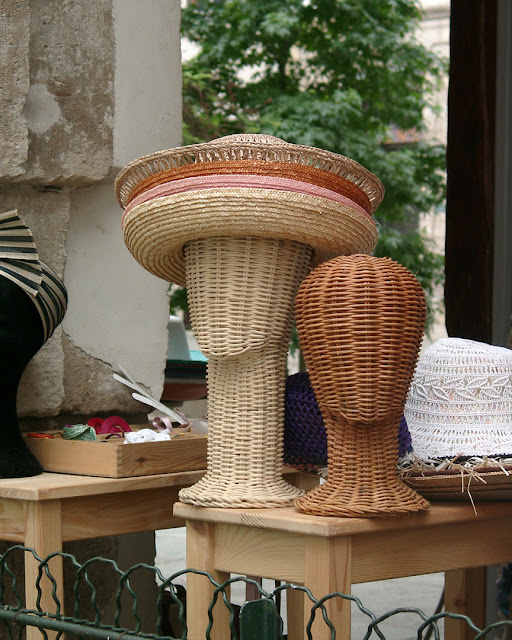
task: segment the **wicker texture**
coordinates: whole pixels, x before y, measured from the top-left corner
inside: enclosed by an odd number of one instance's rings
[[[311,251],[309,247],[293,241],[242,237],[238,238],[205,238],[188,243],[185,248],[189,304],[194,334],[201,350],[208,358],[209,416],[208,456],[207,473],[197,484],[180,492],[181,501],[201,506],[256,508],[290,505],[302,493],[282,480],[284,401],[287,352],[293,321],[293,304],[297,288],[307,272]]]
[[[126,209],[122,224],[125,243],[136,260],[147,270],[161,278],[187,287],[192,324],[200,348],[208,358],[209,416],[208,471],[200,483],[181,492],[181,500],[197,505],[227,507],[270,507],[291,504],[300,493],[281,479],[286,358],[293,319],[293,302],[299,285],[310,267],[336,256],[372,252],[379,236],[371,216],[385,195],[380,181],[361,165],[340,155],[313,148],[289,144],[275,137],[260,135],[241,135],[222,138],[208,143],[159,152],[132,162],[117,176],[115,188],[119,202]]]
[[[314,167],[281,162],[268,162],[256,160],[244,160],[232,162],[213,162],[188,165],[156,173],[143,180],[136,185],[122,205],[126,207],[133,199],[157,186],[170,181],[192,177],[212,175],[244,175],[248,174],[257,175],[277,176],[301,181],[317,185],[344,195],[357,203],[371,215],[372,211],[372,205],[366,193],[356,185],[342,177]]]
[[[157,173],[185,165],[215,162],[233,162],[243,160],[256,160],[268,162],[283,162],[314,167],[340,176],[353,183],[366,193],[371,203],[374,212],[384,197],[384,190],[381,181],[357,162],[339,154],[311,147],[292,144],[275,137],[256,134],[227,136],[209,142],[156,152],[134,161],[125,167],[116,178],[115,192],[121,206],[125,207],[132,191],[138,184]]]
[[[185,192],[144,202],[130,210],[124,218],[123,231],[126,245],[137,261],[153,274],[169,282],[186,285],[183,247],[188,242],[202,237],[247,236],[293,240],[314,247],[312,266],[340,254],[369,253],[374,249],[378,236],[375,225],[369,217],[344,204],[316,196],[277,190],[249,188],[220,188]]]
[[[123,217],[129,214],[130,210],[139,204],[157,198],[169,196],[174,194],[203,189],[236,188],[258,188],[299,193],[316,196],[344,204],[362,214],[371,217],[358,203],[348,197],[337,192],[314,184],[284,177],[277,176],[246,174],[211,174],[206,176],[178,179],[160,184],[140,194],[129,203],[125,210]]]
[[[310,470],[316,470],[327,466],[327,436],[322,416],[307,372],[301,372],[288,376],[286,381],[285,398],[284,447],[284,463],[297,469]],[[404,415],[399,422],[398,437],[398,455],[399,459],[412,451],[411,438]]]
[[[492,461],[487,461],[487,467],[482,465],[449,471],[438,472],[434,471],[408,472],[404,474],[403,481],[427,499],[434,501],[443,500],[471,502],[474,506],[475,502],[487,501],[508,500],[512,499],[512,465],[506,465],[492,466]]]
[[[295,308],[301,345],[313,388],[324,419],[328,441],[328,478],[325,483],[296,501],[298,510],[315,515],[334,515],[354,517],[409,513],[427,508],[429,503],[400,481],[397,474],[398,428],[422,338],[426,311],[424,295],[420,285],[409,271],[390,259],[355,255],[338,257],[317,267],[302,283],[297,296]]]

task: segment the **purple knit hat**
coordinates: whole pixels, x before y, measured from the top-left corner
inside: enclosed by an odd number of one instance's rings
[[[398,455],[400,459],[408,453],[411,453],[413,449],[412,444],[412,440],[404,414],[402,416],[399,427],[399,431],[398,435],[399,445]]]
[[[284,463],[297,468],[304,468],[323,467],[327,466],[327,440],[325,427],[307,372],[301,372],[287,377],[285,396],[284,449]],[[410,433],[403,415],[399,425],[398,442],[398,457],[400,458],[412,450]]]
[[[327,466],[327,439],[323,419],[310,383],[308,373],[300,372],[288,377],[286,382],[285,399],[284,446],[284,464],[300,468],[323,467]]]

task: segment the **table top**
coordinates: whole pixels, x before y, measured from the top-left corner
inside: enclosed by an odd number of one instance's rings
[[[35,501],[101,494],[115,493],[124,491],[143,490],[156,488],[180,486],[188,486],[198,481],[205,474],[204,470],[131,477],[127,478],[109,478],[45,472],[33,477],[20,478],[0,479],[0,498]]]
[[[189,486],[199,481],[207,470],[188,471],[121,478],[115,478],[48,472],[32,477],[0,479],[0,499],[4,498],[34,501],[56,499],[89,495],[106,494],[127,491],[180,486]],[[296,475],[298,471],[283,467],[283,475]]]
[[[451,523],[469,523],[478,521],[498,519],[512,515],[512,501],[477,503],[477,515],[471,505],[460,502],[433,502],[429,510],[415,514],[377,518],[351,518],[328,516],[316,516],[300,513],[292,507],[265,509],[242,509],[198,507],[179,502],[174,505],[174,515],[185,519],[237,525],[302,534],[329,537],[412,528],[425,527]]]

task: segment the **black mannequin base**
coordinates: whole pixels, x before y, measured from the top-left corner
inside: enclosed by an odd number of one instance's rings
[[[28,448],[19,430],[16,402],[19,381],[28,363],[44,343],[42,321],[35,306],[28,295],[16,284],[5,278],[0,277],[0,478],[28,477],[40,474],[43,470],[40,464]]]
[[[19,445],[12,445],[7,447],[3,447],[0,451],[0,477],[5,478],[26,477],[38,475],[42,473],[43,469],[41,465],[22,440]]]

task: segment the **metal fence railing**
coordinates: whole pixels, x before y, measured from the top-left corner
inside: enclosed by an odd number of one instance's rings
[[[465,615],[442,612],[429,616],[419,609],[400,607],[377,616],[364,606],[358,597],[334,592],[317,600],[305,587],[288,584],[280,584],[270,591],[265,590],[258,581],[243,577],[234,577],[222,584],[216,582],[209,573],[192,569],[182,570],[165,579],[158,567],[140,563],[123,572],[113,560],[95,556],[81,565],[72,554],[59,552],[42,559],[32,549],[16,544],[0,556],[0,624],[9,640],[21,640],[25,627],[40,628],[43,637],[67,635],[96,640],[123,640],[132,637],[152,639],[175,638],[186,640],[188,633],[186,618],[186,592],[181,583],[187,574],[201,575],[214,586],[214,594],[208,610],[209,623],[205,633],[205,640],[210,640],[214,621],[213,607],[221,600],[228,609],[230,618],[230,631],[226,630],[226,635],[234,640],[284,640],[286,636],[284,623],[279,611],[282,596],[290,590],[302,591],[310,607],[310,616],[305,628],[305,637],[313,640],[311,629],[314,620],[320,618],[329,629],[331,640],[336,639],[336,632],[326,613],[325,602],[332,598],[342,598],[351,602],[369,620],[363,640],[376,638],[387,640],[383,630],[384,623],[397,616],[411,613],[418,616],[417,639],[442,638],[441,622],[447,618],[460,620],[471,630],[474,639],[497,637],[512,637],[512,621],[506,620],[496,622],[481,630]],[[35,588],[37,594],[34,608],[27,608],[22,580],[19,575],[19,565],[28,553],[40,563]],[[139,598],[132,585],[132,578],[139,572],[151,572],[157,586],[153,612],[141,611]],[[59,555],[65,565],[66,575],[71,575],[66,588],[66,609],[57,595],[57,584],[50,570],[52,559]],[[228,587],[240,582],[251,585],[258,598],[239,607],[231,603],[226,593]],[[98,583],[105,579],[106,572],[115,577],[116,588],[108,593],[115,604],[108,620],[104,606],[98,596]],[[43,581],[51,585],[51,606],[42,607]],[[147,625],[157,631],[145,631]],[[121,622],[128,617],[129,623]]]

